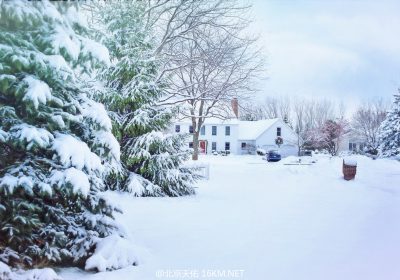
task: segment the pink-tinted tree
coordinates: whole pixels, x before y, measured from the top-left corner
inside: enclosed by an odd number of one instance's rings
[[[348,121],[343,118],[333,120],[328,120],[324,123],[320,129],[320,134],[317,138],[319,142],[318,144],[323,148],[327,150],[332,156],[336,156],[338,152],[339,146],[343,138],[343,135],[347,132],[349,125]]]

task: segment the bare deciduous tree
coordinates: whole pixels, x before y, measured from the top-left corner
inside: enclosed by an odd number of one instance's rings
[[[265,117],[268,119],[278,118],[279,114],[279,112],[278,99],[273,97],[267,97],[265,100],[264,104],[261,105],[262,110],[263,109]]]
[[[295,130],[298,135],[298,140],[299,154],[303,148],[313,149],[328,148],[327,133],[326,126],[336,118],[335,111],[335,104],[331,101],[325,99],[321,100],[317,100],[313,99],[309,100],[305,99],[295,99],[292,108],[294,117],[293,121]],[[337,119],[340,120],[344,119],[344,106],[339,106],[339,115]],[[334,121],[335,125],[338,121]],[[341,138],[343,136],[339,133]],[[338,148],[338,145],[334,146]]]
[[[252,100],[245,102],[242,101],[239,105],[240,111],[240,120],[247,121],[255,121],[259,120],[266,119],[264,111],[262,107],[256,101]]]
[[[383,99],[376,99],[365,103],[360,106],[354,114],[351,125],[355,135],[363,139],[366,143],[366,147],[369,153],[376,155],[378,153],[379,141],[379,128],[384,119],[385,119],[388,108],[388,103],[383,101]]]
[[[244,35],[244,29],[248,27],[249,21],[242,18],[242,14],[247,12],[249,7],[239,5],[237,1],[230,1],[188,1],[193,3],[192,12],[197,13],[202,10],[203,14],[198,23],[192,22],[192,16],[184,17],[188,20],[181,21],[181,25],[175,26],[175,35],[166,35],[176,40],[167,40],[168,44],[163,44],[163,55],[167,58],[164,73],[168,73],[166,86],[165,90],[169,93],[163,104],[181,104],[180,115],[191,119],[193,130],[193,159],[197,160],[199,132],[207,117],[227,118],[232,115],[230,107],[231,101],[234,97],[241,97],[242,100],[255,91],[251,80],[260,72],[263,62],[259,50],[254,48],[255,39]]]
[[[278,99],[279,117],[283,120],[290,126],[292,126],[291,119],[292,105],[289,96],[285,95],[286,96],[282,96]]]
[[[292,126],[292,116],[293,110],[290,96],[285,96],[273,97],[267,96],[264,101],[260,105],[256,102],[249,102],[244,105],[243,108],[245,114],[242,118],[250,118],[250,120],[271,119],[276,118],[280,118],[291,126]]]
[[[320,127],[324,125],[325,124],[327,120],[334,119],[335,117],[335,112],[334,114],[335,108],[334,104],[331,100],[325,99],[321,100],[315,101],[314,105],[315,115],[315,126]]]
[[[186,110],[181,112],[182,115],[191,119],[193,130],[193,149],[194,147],[193,159],[197,160],[198,152],[198,140],[200,129],[204,123],[205,119],[211,117],[224,118],[232,116],[230,107],[231,100],[236,97],[240,96],[243,98],[247,95],[252,93],[254,89],[251,83],[252,78],[256,76],[262,65],[258,51],[252,51],[251,47],[254,41],[246,38],[243,39],[233,35],[234,29],[229,33],[225,31],[219,32],[213,29],[203,30],[202,35],[193,34],[193,40],[185,42],[179,45],[179,49],[182,59],[192,62],[187,66],[179,68],[172,80],[175,87],[172,90],[171,94],[173,102],[184,102]]]
[[[181,67],[186,67],[191,61],[184,60],[176,50],[177,45],[194,40],[193,34],[200,35],[205,30],[213,29],[216,30],[223,30],[234,35],[233,30],[246,28],[248,21],[244,19],[249,6],[238,0],[146,0],[147,8],[144,12],[147,19],[147,29],[153,30],[155,44],[156,46],[154,56],[162,62],[159,78],[160,79],[174,75],[175,71]]]
[[[301,155],[301,151],[303,144],[307,138],[306,121],[305,117],[306,103],[304,100],[296,100],[294,103],[293,107],[294,119],[294,127],[297,134],[297,139],[298,153],[299,157]]]

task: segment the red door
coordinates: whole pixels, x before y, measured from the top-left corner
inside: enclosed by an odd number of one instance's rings
[[[199,141],[199,152],[202,154],[206,154],[206,141]]]

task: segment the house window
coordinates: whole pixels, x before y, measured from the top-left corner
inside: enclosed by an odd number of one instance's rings
[[[225,150],[228,151],[230,150],[230,142],[225,142]]]
[[[189,148],[193,148],[193,142],[189,142]]]
[[[351,151],[355,151],[356,149],[356,143],[349,143],[349,150]]]
[[[212,142],[212,151],[216,151],[217,147],[217,143],[216,142]]]
[[[189,127],[189,133],[193,133],[193,126],[191,124]]]
[[[175,132],[178,133],[180,132],[180,125],[175,125]]]
[[[217,135],[217,126],[212,126],[212,135]]]
[[[365,146],[362,142],[359,146],[359,151],[364,151]]]
[[[203,135],[205,135],[205,126],[202,126],[200,130],[200,134]]]
[[[225,134],[226,136],[230,136],[230,126],[226,126],[225,129]]]
[[[246,142],[242,142],[241,144],[241,148],[244,149],[246,149],[247,143]]]
[[[281,127],[277,127],[277,137],[281,137]]]

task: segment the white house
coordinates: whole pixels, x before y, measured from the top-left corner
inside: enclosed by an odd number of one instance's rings
[[[339,144],[339,148],[338,151],[341,152],[346,152],[361,153],[363,152],[366,145],[365,140],[358,136],[350,132],[344,135],[342,140]]]
[[[242,121],[235,119],[222,120],[214,118],[208,118],[200,131],[199,142],[200,154],[210,154],[214,151],[229,151],[234,154],[254,154],[257,148],[267,150],[279,150],[283,157],[290,155],[297,155],[298,149],[297,143],[298,139],[297,135],[285,122],[280,119],[271,119],[255,121]],[[172,129],[174,133],[192,133],[193,129],[190,120],[176,121]],[[282,139],[282,144],[278,147],[276,140],[278,137]],[[193,147],[193,142],[188,142],[189,147]]]

